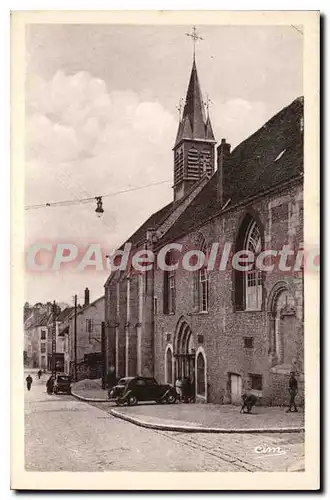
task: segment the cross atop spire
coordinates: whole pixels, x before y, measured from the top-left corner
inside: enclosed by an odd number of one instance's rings
[[[198,36],[196,26],[193,26],[192,31],[192,33],[186,33],[186,36],[188,36],[192,38],[193,42],[193,59],[195,62],[195,50],[196,42],[199,40],[204,40],[202,37]]]

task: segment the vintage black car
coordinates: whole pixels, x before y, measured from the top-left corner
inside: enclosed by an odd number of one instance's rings
[[[53,390],[54,394],[63,393],[67,394],[71,394],[71,377],[67,375],[58,375],[55,380]]]
[[[110,389],[109,394],[109,399],[115,401],[117,405],[122,406],[126,404],[129,405],[135,405],[140,401],[154,401],[158,403],[167,403],[172,404],[176,402],[177,396],[175,388],[168,384],[160,385],[154,378],[148,377],[127,377],[119,380],[116,386]]]

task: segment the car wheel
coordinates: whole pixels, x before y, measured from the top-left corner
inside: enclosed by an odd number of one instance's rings
[[[166,399],[167,403],[172,404],[174,404],[175,403],[177,398],[176,398],[175,394],[172,393],[168,394],[168,395]]]
[[[133,406],[137,404],[138,402],[137,398],[135,397],[137,396],[132,395],[130,396],[129,396],[128,400],[128,404],[129,406]]]

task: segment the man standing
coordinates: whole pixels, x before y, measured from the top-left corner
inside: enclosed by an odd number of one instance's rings
[[[107,378],[106,383],[107,381],[108,394],[110,400],[110,394],[111,390],[116,384],[116,375],[115,368],[112,366],[110,366],[107,374]]]
[[[298,383],[294,372],[290,372],[289,384],[290,402],[287,412],[291,412],[292,410],[291,411],[292,405],[294,408],[294,412],[298,412],[296,405],[295,400],[298,390]]]
[[[32,375],[28,375],[28,377],[26,379],[27,387],[28,391],[30,391],[32,384],[33,380],[31,376]]]
[[[178,398],[181,403],[182,401],[182,379],[179,377],[178,377],[175,382],[175,388],[178,395]]]
[[[48,394],[52,394],[53,393],[54,383],[54,377],[52,376],[50,376],[46,383],[46,389]]]

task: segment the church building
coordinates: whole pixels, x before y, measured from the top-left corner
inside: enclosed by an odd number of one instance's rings
[[[279,256],[285,247],[296,256],[303,241],[303,98],[298,98],[274,116],[258,130],[233,150],[225,139],[216,141],[208,112],[205,108],[194,58],[184,106],[173,148],[173,201],[152,215],[127,241],[132,243],[132,253],[142,250],[152,252],[156,260],[169,244],[165,259],[168,269],[163,269],[155,263],[147,270],[137,273],[132,268],[112,271],[105,285],[105,313],[108,365],[115,366],[117,377],[141,375],[153,376],[160,382],[175,383],[176,378],[189,377],[195,386],[196,402],[239,403],[243,389],[251,388],[261,396],[264,404],[286,404],[288,396],[287,386],[290,371],[296,372],[302,399],[304,379],[303,350],[303,267],[301,262],[279,266],[277,258],[263,270],[256,265],[257,257],[264,251],[277,251]],[[248,270],[233,264],[233,255],[244,257],[245,252],[252,252],[254,258]],[[195,261],[196,250],[208,257],[203,264]],[[183,256],[192,256],[189,268],[183,265]]]

